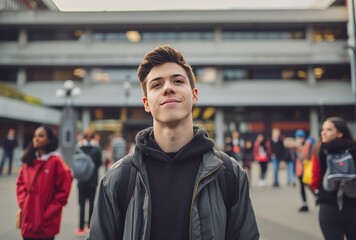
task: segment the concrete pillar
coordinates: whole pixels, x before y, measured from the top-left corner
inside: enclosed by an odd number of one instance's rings
[[[318,139],[320,135],[320,125],[318,115],[318,111],[316,107],[310,107],[309,114],[310,131],[310,135],[314,137],[316,139]]]
[[[17,77],[16,82],[17,86],[21,87],[22,86],[26,84],[27,80],[27,74],[26,69],[22,67],[23,68],[19,68],[17,72]]]
[[[86,29],[85,34],[86,34],[85,43],[87,45],[93,44],[91,43],[93,42],[92,35],[93,37],[92,30],[90,29]]]
[[[305,36],[307,41],[310,43],[313,43],[314,41],[313,36],[314,32],[312,27],[310,26],[308,26],[306,30],[306,36]]]
[[[28,37],[27,32],[25,29],[21,28],[19,32],[18,44],[20,48],[26,46],[28,41]]]
[[[24,138],[25,134],[24,129],[25,129],[23,121],[22,123],[21,121],[18,125],[17,129],[16,130],[16,135],[18,143],[18,147],[19,149],[23,149],[27,146],[24,146]]]
[[[221,42],[222,40],[222,32],[220,28],[215,28],[215,41],[217,42]]]
[[[315,76],[314,71],[314,67],[309,65],[307,68],[307,80],[309,85],[314,86],[315,86],[317,82]]]
[[[21,159],[20,159],[23,152],[23,149],[27,146],[24,146],[24,140],[25,136],[24,127],[24,123],[22,122],[20,122],[15,130],[16,132],[16,137],[18,145],[16,149],[15,147],[13,162],[13,166],[20,167],[21,165]]]
[[[82,81],[84,82],[82,83],[86,86],[89,86],[91,83],[91,75],[90,77],[91,73],[91,68],[84,68],[85,74],[85,75]]]
[[[355,2],[351,0],[347,0],[348,12],[349,22],[348,20],[347,27],[347,32],[349,37],[348,40],[348,44],[349,48],[348,51],[350,59],[351,73],[351,87],[352,91],[356,96],[356,55],[355,57],[356,52],[355,47],[356,49],[356,18],[355,14],[356,10]]]
[[[215,116],[215,147],[218,149],[223,149],[224,145],[224,119],[223,110],[220,108],[219,107],[216,111]]]
[[[82,129],[83,131],[88,128],[90,127],[91,117],[90,113],[90,109],[87,107],[83,109],[82,116]]]

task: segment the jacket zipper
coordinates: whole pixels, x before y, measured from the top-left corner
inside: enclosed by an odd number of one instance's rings
[[[145,199],[147,195],[147,212],[146,214],[144,213],[144,220],[145,224],[144,224],[145,226],[143,240],[148,239],[147,234],[148,236],[148,225],[147,227],[148,223],[149,207],[149,202],[148,191],[145,183],[141,175],[142,174],[138,174],[139,177],[141,182],[145,189],[145,196],[146,194]],[[146,218],[145,216],[146,215]]]
[[[189,228],[189,239],[191,240],[192,238],[192,228],[191,230],[192,222],[192,212],[193,204],[195,200],[198,188],[199,185],[202,180],[207,177],[211,175],[217,171],[221,166],[224,163],[221,163],[214,169],[205,175],[200,178],[194,190],[191,206],[190,211]]]

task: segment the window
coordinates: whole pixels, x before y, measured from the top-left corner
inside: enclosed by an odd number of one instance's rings
[[[29,29],[28,32],[28,40],[31,41],[70,41],[83,40],[81,39],[85,37],[84,31],[83,30],[75,29],[59,29],[53,30],[47,29],[41,30],[33,29]]]
[[[227,69],[223,70],[223,80],[226,81],[244,80],[249,79],[249,71],[246,69]]]
[[[90,78],[92,82],[99,83],[118,83],[122,84],[126,81],[128,80],[132,83],[138,83],[139,81],[136,72],[137,68],[95,68],[90,71]]]
[[[264,68],[260,67],[250,68],[244,68],[240,67],[223,69],[223,81],[250,80],[303,80],[307,79],[306,67],[298,67],[292,66],[290,67],[278,67]]]
[[[17,75],[17,70],[16,68],[2,67],[0,69],[0,81],[3,82],[12,83],[16,83]]]
[[[239,30],[223,30],[222,35],[222,39],[225,40],[270,40],[291,39],[305,39],[305,31],[303,30],[276,30],[262,31],[255,30],[257,31]]]
[[[333,42],[336,40],[345,39],[346,41],[347,37],[347,33],[346,26],[336,26],[334,27],[318,27],[314,28],[313,35],[313,40],[316,42]]]
[[[217,80],[217,69],[213,67],[201,67],[199,68],[195,68],[194,73],[195,71],[196,80],[197,82],[208,83],[215,83]]]
[[[0,34],[0,42],[6,42],[17,41],[18,39],[19,34],[19,30],[15,29],[1,29]]]
[[[313,70],[316,79],[322,81],[331,80],[346,81],[350,81],[351,77],[351,72],[350,65],[323,65],[321,66],[315,66]]]
[[[177,31],[173,32],[142,32],[142,41],[159,41],[163,40],[170,41],[168,40],[179,41],[190,40],[194,41],[195,40],[199,41],[210,40],[214,40],[214,32],[194,31]]]
[[[60,80],[62,81],[70,79],[73,80],[79,80],[83,79],[85,75],[85,71],[81,68],[53,68],[41,67],[37,67],[35,68],[31,68],[27,69],[27,77],[28,81],[45,81]]]

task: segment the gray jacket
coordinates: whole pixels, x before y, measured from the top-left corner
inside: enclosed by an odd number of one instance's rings
[[[222,160],[218,159],[214,152],[210,151],[203,155],[203,159],[199,169],[195,184],[191,209],[190,220],[190,240],[202,240],[213,239],[217,240],[230,239],[251,240],[259,239],[259,233],[253,209],[249,195],[248,183],[246,174],[240,167],[236,161],[232,160],[235,174],[239,188],[239,195],[237,203],[232,207],[229,219],[226,219],[226,210],[223,198],[218,181],[218,176],[223,169]],[[118,206],[118,179],[120,179],[122,167],[122,160],[116,162],[108,172],[101,182],[96,205],[91,220],[90,240],[112,240],[121,239],[121,234],[125,240],[145,240],[149,239],[150,233],[150,218],[151,214],[150,201],[150,194],[147,171],[142,157],[142,153],[136,148],[133,163],[138,170],[137,172],[134,192],[129,203],[124,224],[120,224],[120,212]]]

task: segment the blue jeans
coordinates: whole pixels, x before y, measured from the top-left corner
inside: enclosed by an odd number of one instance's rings
[[[8,170],[8,174],[9,176],[12,172],[12,166],[13,156],[13,152],[9,152],[4,150],[3,155],[1,159],[0,166],[0,175],[2,175],[3,169],[6,159],[7,157],[9,162],[8,167],[9,165]]]
[[[295,183],[295,177],[294,162],[292,161],[288,162],[287,163],[287,182],[293,184],[291,183]]]

